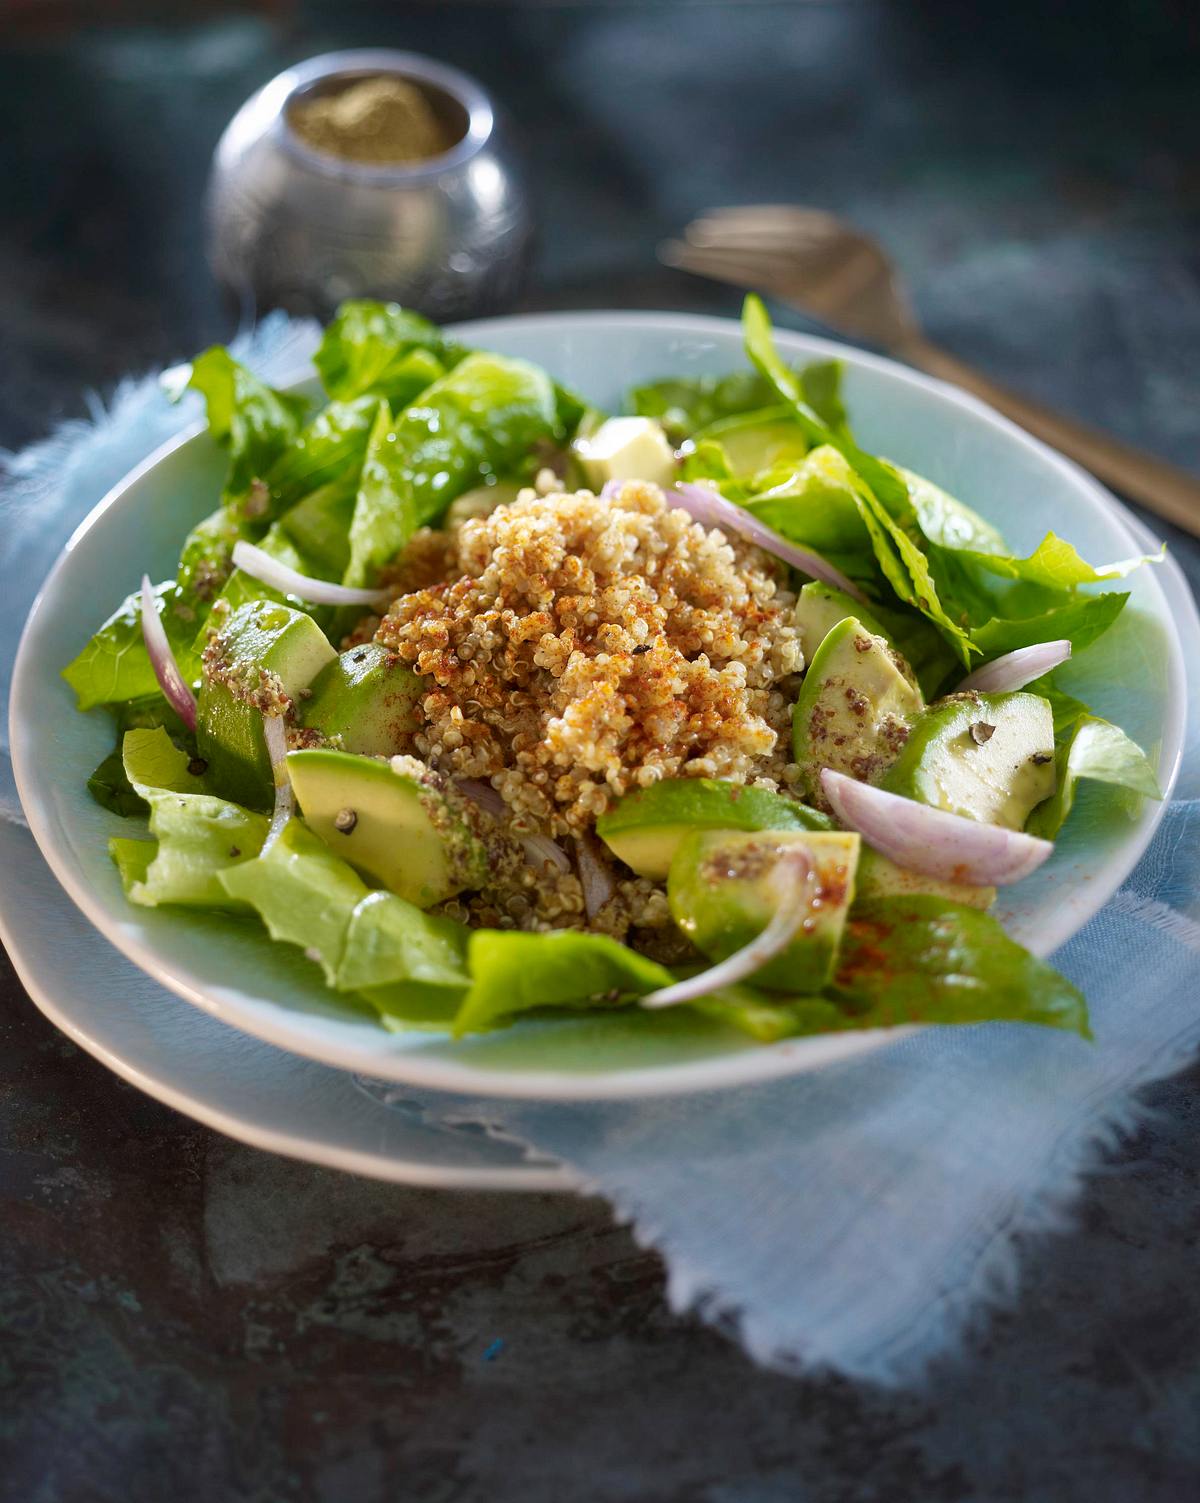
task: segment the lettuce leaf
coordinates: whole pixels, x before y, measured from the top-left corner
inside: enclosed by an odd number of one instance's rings
[[[149,812],[149,805],[133,788],[126,773],[121,749],[117,747],[105,757],[87,780],[87,791],[97,804],[123,817],[128,817]]]
[[[394,407],[404,406],[416,398],[425,387],[445,372],[440,356],[444,344],[439,328],[420,315],[396,304],[369,300],[344,301],[327,329],[313,358],[327,393],[336,400],[350,400],[368,393],[383,397]]]
[[[999,1020],[1037,1023],[1089,1035],[1085,1000],[1075,986],[1008,937],[996,919],[983,911],[930,896],[910,896],[881,899],[854,907],[844,934],[833,991],[851,1016],[846,1026],[875,1027],[915,1023],[965,1023]]]
[[[128,894],[133,885],[144,883],[157,851],[157,841],[114,837],[108,841],[109,854],[119,873],[124,891]]]
[[[214,439],[229,452],[230,463],[222,495],[223,503],[233,509],[244,509],[247,515],[254,515],[253,484],[264,479],[270,468],[296,434],[308,405],[307,399],[270,388],[220,346],[214,346],[196,358],[186,370],[186,386],[201,393],[205,400],[210,431]]]
[[[350,866],[334,853],[297,818],[291,819],[265,854],[221,872],[219,880],[224,896],[256,911],[274,940],[299,946],[321,969],[328,986],[335,987],[346,932],[355,907],[370,891]]]
[[[778,401],[776,386],[762,371],[743,371],[724,376],[672,377],[635,387],[627,395],[625,406],[634,414],[657,419],[675,442],[687,439],[721,421],[771,407]],[[841,361],[823,361],[789,372],[812,410],[828,428],[849,436],[848,421],[841,393],[843,370]]]
[[[562,1006],[613,1007],[672,982],[671,972],[607,936],[564,930],[535,934],[514,931],[480,930],[471,933],[468,949],[471,985],[455,1018],[454,1031],[457,1036],[494,1027],[520,1013],[536,1008]]]
[[[158,694],[158,684],[142,637],[140,594],[129,595],[61,674],[75,692],[80,711],[106,704],[117,704]],[[199,673],[199,664],[190,647],[195,630],[196,614],[172,580],[154,587],[156,606],[184,678],[192,682]]]
[[[176,747],[162,727],[127,731],[123,746],[124,768],[132,789],[150,808],[149,828],[158,845],[151,860],[141,869],[123,844],[114,853],[130,901],[143,906],[174,904],[219,909],[233,907],[219,878],[227,869],[255,857],[265,838],[268,826],[267,818],[206,792],[203,778],[190,771],[188,754]]]
[[[371,432],[379,413],[387,405],[373,394],[350,401],[334,401],[324,408],[294,437],[265,475],[265,492],[259,495],[261,509],[257,514],[263,522],[283,516],[305,498],[331,485],[343,485],[352,490],[356,487]]]
[[[1146,563],[1160,561],[1165,555],[1165,546],[1160,552],[1098,566],[1087,564],[1072,545],[1050,531],[1028,558],[1018,558],[1002,553],[960,550],[964,558],[982,570],[1003,578],[1036,584],[1056,590],[1072,590],[1081,585],[1099,583],[1124,577]]]
[[[1140,798],[1161,799],[1163,795],[1153,766],[1142,749],[1117,726],[1086,711],[1067,723],[1056,737],[1056,767],[1057,785],[1055,794],[1034,809],[1026,823],[1027,832],[1048,839],[1055,839],[1073,807],[1079,779],[1087,778],[1121,788]],[[1065,708],[1060,702],[1059,716]]]
[[[1106,592],[1095,596],[1079,596],[1037,615],[1012,617],[995,616],[970,631],[971,638],[988,659],[1027,646],[1063,639],[1071,641],[1074,653],[1082,652],[1109,629],[1129,599],[1128,593]]]
[[[405,409],[385,426],[382,413],[373,428],[350,531],[350,559],[343,582],[354,587],[373,583],[379,569],[402,549],[415,527],[436,522],[455,497],[473,485],[496,478],[526,456],[536,441],[556,433],[557,415],[554,387],[544,372],[526,362],[487,354],[472,354],[426,390],[420,402]]]
[[[462,990],[468,985],[467,960],[468,929],[453,920],[429,914],[391,892],[375,891],[360,899],[350,916],[334,982],[340,990],[360,991],[406,980]]]

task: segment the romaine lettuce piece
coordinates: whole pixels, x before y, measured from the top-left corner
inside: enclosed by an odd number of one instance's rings
[[[995,616],[971,630],[971,640],[991,659],[1019,648],[1062,639],[1069,640],[1075,653],[1083,651],[1109,629],[1129,599],[1128,593],[1106,592],[1095,596],[1077,596],[1036,615],[1012,617]]]
[[[110,839],[108,845],[110,856],[117,868],[127,898],[133,886],[145,883],[151,865],[157,852],[157,840],[144,840],[115,837]],[[142,808],[149,807],[143,803]]]
[[[272,389],[231,356],[224,347],[213,346],[195,359],[187,371],[186,387],[199,391],[205,399],[210,432],[215,440],[229,452],[230,464],[222,495],[223,504],[252,516],[256,515],[255,482],[264,480],[269,470],[295,436],[308,405],[306,398]]]
[[[903,896],[857,904],[846,927],[832,992],[853,1017],[849,1026],[876,1027],[915,1023],[965,1023],[998,1020],[1038,1023],[1089,1035],[1086,1004],[1078,989],[1007,936],[996,919],[983,911],[930,896]]]
[[[350,866],[339,858],[298,819],[292,819],[282,830],[267,853],[222,873],[219,881],[225,896],[256,911],[274,940],[299,946],[322,970],[326,983],[334,988],[349,920],[356,906],[370,891]]]
[[[675,442],[690,438],[723,420],[771,407],[778,399],[775,384],[759,371],[744,371],[725,376],[673,377],[635,387],[628,393],[626,405],[633,414],[657,419]],[[842,365],[839,361],[824,361],[790,372],[809,406],[828,427],[848,435],[847,416],[841,397]]]
[[[265,475],[263,491],[258,495],[256,516],[265,522],[283,516],[304,499],[332,484],[352,490],[356,489],[371,430],[380,411],[386,404],[373,394],[350,401],[332,401],[295,435]]]
[[[213,908],[233,908],[219,878],[228,869],[255,857],[265,838],[268,826],[266,818],[206,792],[203,775],[192,771],[189,756],[173,744],[162,727],[127,731],[123,748],[125,771],[132,789],[150,806],[150,832],[157,839],[157,849],[142,874],[126,884],[129,901],[145,906],[176,904]],[[134,869],[127,849],[122,845],[114,855],[123,874]]]
[[[1079,586],[1122,578],[1147,563],[1160,561],[1165,555],[1165,546],[1158,552],[1095,567],[1083,560],[1074,547],[1051,531],[1028,558],[1018,558],[1003,554],[973,550],[959,550],[978,568],[1003,578],[1037,584],[1057,590],[1070,590]]]
[[[1073,807],[1079,779],[1087,778],[1125,789],[1138,797],[1163,798],[1154,768],[1144,752],[1117,725],[1085,712],[1069,722],[1058,736],[1055,756],[1057,783],[1056,792],[1033,810],[1025,826],[1028,832],[1046,839],[1055,839]]]
[[[360,900],[350,915],[334,984],[341,990],[360,991],[404,980],[463,989],[468,984],[467,961],[468,929],[452,920],[428,914],[390,891],[372,891]]]
[[[474,353],[426,390],[420,402],[404,410],[385,428],[381,417],[372,432],[350,532],[351,557],[343,582],[354,587],[373,583],[379,568],[401,551],[415,527],[436,522],[454,498],[470,486],[503,474],[527,454],[535,442],[557,431],[554,388],[545,373],[527,362]]]
[[[254,541],[263,529],[245,517],[222,506],[195,526],[186,538],[180,558],[176,579],[180,598],[195,610],[197,621],[201,620],[232,573],[232,550],[237,541]]]
[[[345,301],[326,330],[313,360],[331,399],[350,400],[368,393],[386,398],[395,407],[407,406],[427,385],[445,372],[439,357],[444,345],[440,329],[420,315],[396,304],[369,300]]]
[[[117,746],[108,756],[104,758],[87,780],[87,790],[96,803],[116,814],[127,817],[148,812],[149,807],[145,800],[133,789],[126,774],[121,749]]]
[[[87,710],[103,704],[117,704],[158,694],[158,685],[142,636],[140,594],[129,595],[61,674],[76,692],[78,709]],[[175,582],[167,582],[154,587],[155,603],[184,678],[191,683],[199,674],[199,663],[190,649],[196,622],[196,612],[182,600]]]
[[[673,982],[670,971],[606,936],[562,930],[538,934],[513,931],[479,930],[472,932],[468,949],[471,984],[454,1022],[455,1035],[489,1029],[531,1009],[556,1006],[613,1007]]]

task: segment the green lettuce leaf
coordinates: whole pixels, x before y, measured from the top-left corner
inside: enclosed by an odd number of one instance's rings
[[[845,929],[833,991],[853,1018],[846,1026],[875,1027],[915,1023],[965,1023],[999,1020],[1036,1023],[1074,1031],[1089,1038],[1086,1004],[1078,989],[1007,936],[997,920],[985,912],[930,896],[905,896],[856,905]]]
[[[120,748],[116,748],[104,758],[87,780],[87,791],[97,804],[123,817],[147,813],[150,805],[134,790],[127,777]]]
[[[290,820],[266,854],[221,872],[219,882],[227,898],[256,911],[274,940],[298,946],[320,966],[327,984],[335,988],[347,927],[356,906],[370,891],[350,866],[335,854],[298,819]]]
[[[335,982],[340,990],[360,991],[406,980],[463,989],[468,985],[467,958],[468,930],[459,922],[429,914],[391,892],[374,891],[359,901],[350,917]]]
[[[1026,824],[1027,832],[1048,839],[1056,838],[1071,811],[1080,779],[1087,778],[1121,788],[1140,798],[1161,799],[1163,795],[1153,766],[1144,752],[1118,726],[1084,711],[1056,731],[1056,765],[1057,786],[1055,794],[1033,810]],[[1063,719],[1066,706],[1059,702],[1059,717]]]
[[[791,407],[813,445],[829,444],[838,449],[889,515],[903,516],[911,509],[904,477],[892,466],[860,449],[844,431],[830,427],[811,406],[799,381],[783,362],[774,347],[770,321],[761,299],[750,293],[743,304],[743,332],[747,355],[779,397]]]
[[[972,510],[931,482],[907,469],[899,469],[908,486],[908,496],[918,527],[928,542],[949,549],[970,549],[978,552],[1004,554],[1008,552],[1007,545],[998,530]]]
[[[263,529],[242,515],[221,507],[194,527],[185,540],[180,557],[176,580],[179,597],[196,611],[197,621],[201,621],[233,571],[232,552],[237,541],[255,541]]]
[[[672,982],[671,972],[606,936],[562,930],[537,935],[514,931],[480,930],[472,932],[468,948],[471,984],[454,1022],[456,1036],[487,1029],[531,1009],[559,1006],[612,1007]]]
[[[109,854],[119,873],[126,895],[135,884],[144,884],[157,851],[157,841],[114,837],[108,841]],[[142,808],[149,807],[143,803]]]
[[[215,440],[229,452],[230,463],[222,495],[223,502],[232,509],[243,509],[248,516],[257,514],[252,492],[256,481],[264,480],[273,464],[295,436],[308,405],[306,398],[273,390],[220,346],[214,346],[196,358],[187,370],[186,386],[199,392],[205,399],[210,432]]]
[[[158,694],[158,684],[142,637],[140,593],[129,595],[61,674],[76,693],[78,709],[87,710],[103,704],[117,704]],[[190,683],[199,675],[199,664],[191,650],[197,612],[184,601],[176,584],[171,580],[154,588],[156,606],[182,673]]]
[[[143,872],[136,869],[123,845],[114,855],[123,877],[133,872],[126,889],[128,900],[143,906],[174,904],[212,908],[232,907],[220,878],[227,869],[256,857],[269,828],[266,818],[204,791],[204,779],[189,770],[189,756],[173,744],[164,728],[130,730],[125,736],[123,749],[125,773],[133,790],[150,807],[149,829],[158,847]]]
[[[625,405],[633,414],[658,420],[672,439],[679,443],[724,420],[771,407],[778,401],[776,385],[759,371],[743,371],[724,376],[672,377],[635,387],[628,393]],[[811,409],[827,427],[849,436],[847,417],[841,394],[843,367],[840,361],[821,361],[789,373]]]
[[[325,331],[313,361],[331,398],[348,401],[368,393],[383,397],[394,407],[402,407],[414,400],[425,387],[445,372],[440,356],[444,343],[439,329],[422,316],[396,304],[369,300],[345,301]]]
[[[1084,561],[1073,546],[1049,531],[1032,555],[1024,559],[996,553],[973,550],[960,550],[965,558],[982,570],[1002,578],[1041,585],[1056,590],[1072,590],[1081,585],[1098,583],[1124,577],[1146,563],[1160,561],[1165,555],[1165,548],[1157,554],[1145,555],[1100,566],[1093,566]]]
[[[351,401],[332,401],[298,432],[265,475],[265,493],[260,493],[261,511],[257,514],[263,523],[281,517],[307,497],[330,486],[355,490],[375,420],[387,403],[370,394]]]
[[[1107,592],[1094,596],[1078,596],[1035,616],[1009,618],[993,617],[970,632],[971,638],[988,659],[1020,648],[1062,639],[1071,641],[1074,653],[1082,652],[1110,628],[1129,598],[1128,593]]]
[[[557,417],[553,385],[543,371],[525,362],[488,354],[472,354],[426,390],[420,402],[403,410],[385,428],[382,415],[374,427],[350,531],[350,560],[343,582],[354,587],[373,583],[379,569],[403,548],[414,528],[437,521],[455,497],[471,486],[494,479],[514,467],[538,440],[555,434]]]

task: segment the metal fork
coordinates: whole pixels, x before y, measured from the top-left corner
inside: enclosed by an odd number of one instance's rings
[[[978,397],[1127,496],[1194,535],[1200,536],[1200,478],[996,384],[924,337],[904,285],[890,257],[874,239],[833,214],[800,206],[767,204],[712,209],[686,226],[683,238],[662,243],[658,255],[665,264],[778,298],[840,333],[878,345],[928,373],[959,386]]]

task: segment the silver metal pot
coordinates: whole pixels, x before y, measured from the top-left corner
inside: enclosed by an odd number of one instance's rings
[[[531,239],[531,216],[519,163],[485,90],[469,76],[416,54],[382,49],[332,53],[313,58],[278,75],[250,98],[232,119],[216,148],[207,196],[208,256],[215,275],[237,300],[259,312],[277,306],[326,318],[344,298],[368,296],[396,300],[442,322],[500,311],[515,300],[527,266]],[[383,166],[353,162],[312,149],[289,126],[288,108],[305,95],[328,92],[359,77],[393,73],[418,86],[456,144],[442,155],[414,164]]]

